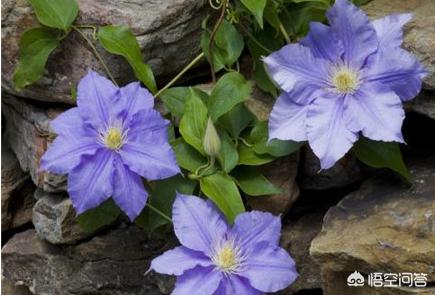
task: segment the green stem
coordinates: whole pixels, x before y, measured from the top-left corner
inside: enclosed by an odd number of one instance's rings
[[[241,23],[239,23],[240,28],[242,28],[242,30],[255,44],[268,53],[272,53],[272,50],[269,49],[262,45]]]
[[[204,57],[204,53],[203,52],[200,54],[193,60],[182,70],[167,84],[155,94],[155,97],[157,97],[164,91],[170,87],[185,73],[192,67],[201,59]]]
[[[253,145],[248,143],[244,138],[240,137],[239,138],[239,139],[244,145],[248,147],[252,147]]]
[[[289,36],[282,23],[280,21],[279,27],[280,31],[284,37],[284,38],[286,41],[286,42],[290,44],[291,42],[291,40]]]
[[[171,223],[172,223],[172,222],[171,218],[164,213],[158,209],[154,207],[149,203],[146,205],[152,210],[163,218],[167,221]]]
[[[228,0],[222,0],[221,14],[220,15],[211,33],[209,42],[208,47],[210,61],[212,82],[215,83],[216,81],[216,77],[214,69],[213,43],[214,39],[217,32],[220,26],[224,19]]]
[[[97,30],[96,26],[92,25],[88,25],[84,24],[82,25],[76,25],[77,28],[79,28],[92,29],[93,33],[92,31],[92,36],[95,41],[97,38]]]
[[[72,26],[72,28],[80,34],[86,41],[91,48],[93,52],[105,70],[107,74],[114,84],[117,85],[117,84],[110,71],[102,58],[98,52],[92,41],[77,27],[76,26]]]

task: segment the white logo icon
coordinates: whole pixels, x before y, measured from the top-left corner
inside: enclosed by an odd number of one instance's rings
[[[349,275],[347,279],[347,285],[352,287],[356,287],[363,286],[365,281],[364,277],[357,271],[355,271]]]

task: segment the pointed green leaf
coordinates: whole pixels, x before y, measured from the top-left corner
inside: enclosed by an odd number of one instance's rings
[[[98,38],[103,47],[110,53],[123,56],[134,70],[135,75],[151,92],[155,93],[157,89],[153,73],[149,65],[143,62],[140,47],[134,34],[128,26],[120,26],[109,25],[100,28],[98,32]]]
[[[179,129],[182,136],[186,142],[195,148],[199,152],[204,155],[203,144],[203,140],[206,128],[208,117],[207,108],[203,102],[193,90],[191,89],[189,96],[186,100],[185,108],[183,117],[181,119]]]
[[[178,118],[181,118],[184,112],[185,102],[186,104],[186,99],[190,94],[190,87],[174,87],[166,90],[161,93],[159,97],[163,102],[166,108],[170,111],[172,115]],[[193,91],[205,102],[206,102],[208,98],[208,94],[199,89],[192,87]]]
[[[233,141],[229,135],[228,135],[225,131],[220,132],[221,147],[220,152],[217,158],[223,170],[228,173],[237,165],[238,161],[238,152]]]
[[[44,72],[45,66],[49,56],[54,49],[60,44],[59,37],[59,31],[52,29],[43,27],[28,29],[22,36],[19,45],[20,51],[19,62],[13,76],[14,87],[19,90],[35,82],[40,79]]]
[[[412,180],[412,176],[405,164],[402,157],[400,148],[398,143],[393,142],[389,142],[373,141],[363,137],[361,137],[358,142],[354,145],[353,150],[358,159],[367,165],[376,168],[389,168],[403,176],[406,180],[410,182]]]
[[[240,143],[239,146],[238,150],[239,154],[239,164],[244,165],[256,166],[265,164],[271,162],[276,159],[274,156],[267,154],[257,154],[253,149],[253,147],[249,147],[242,143]]]
[[[225,128],[230,134],[234,139],[237,139],[242,131],[254,120],[253,114],[249,111],[247,109],[243,104],[240,104],[235,106],[232,110],[225,114],[220,117],[218,121],[219,125]]]
[[[232,72],[226,74],[219,79],[212,91],[209,98],[208,105],[209,113],[214,122],[219,118],[219,117],[232,110],[234,106],[248,99],[251,93],[251,86],[249,82],[240,74],[236,72]]]
[[[46,26],[60,29],[67,32],[74,21],[77,16],[79,8],[77,2],[74,0],[29,0],[30,4],[31,4],[40,23]]]
[[[265,0],[241,0],[241,1],[246,8],[252,13],[259,24],[262,29],[263,27],[263,12],[266,6],[267,1]]]
[[[195,172],[199,167],[203,166],[207,163],[207,159],[204,157],[191,146],[184,141],[183,138],[178,138],[170,143],[175,153],[178,165],[187,170],[191,172]]]
[[[238,189],[231,177],[226,174],[222,172],[219,172],[200,179],[200,186],[202,191],[207,197],[211,199],[224,214],[230,223],[232,223],[237,215],[245,211],[244,205]]]
[[[77,216],[77,221],[82,230],[88,233],[92,233],[103,227],[107,226],[111,224],[117,220],[121,213],[120,209],[116,206],[112,199],[109,199],[101,204],[101,205],[93,209],[91,209]]]
[[[238,185],[245,194],[252,196],[257,196],[278,194],[284,193],[281,189],[273,185],[258,169],[251,167],[247,167],[241,166],[236,169],[232,174],[235,178]]]

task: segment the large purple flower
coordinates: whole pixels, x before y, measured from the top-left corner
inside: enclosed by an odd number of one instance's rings
[[[216,208],[210,201],[206,201],[194,196],[178,195],[173,207],[173,220],[175,233],[182,245],[166,252],[152,261],[150,268],[160,273],[179,276],[172,295],[198,294],[205,295],[259,294],[281,290],[291,284],[298,277],[293,260],[286,251],[278,246],[281,228],[280,218],[268,213],[254,211],[238,215],[231,229]]]
[[[115,202],[128,216],[133,221],[144,207],[148,196],[140,176],[150,180],[167,178],[180,172],[172,150],[168,142],[167,133],[168,121],[163,119],[159,113],[153,109],[154,101],[152,95],[137,82],[129,84],[122,88],[118,88],[105,78],[91,71],[79,82],[78,89],[77,106],[62,114],[52,121],[51,126],[58,136],[48,150],[41,159],[41,168],[48,171],[59,174],[68,174],[68,191],[77,214],[96,207],[111,196]]]
[[[363,12],[346,0],[336,0],[335,4],[327,13],[330,27],[314,21],[310,26],[310,33],[298,44],[288,45],[266,57],[264,61],[271,76],[283,91],[276,103],[270,116],[269,129],[270,138],[277,138],[283,140],[308,141],[315,154],[320,158],[322,168],[329,168],[349,150],[361,134],[373,140],[403,142],[401,128],[404,117],[402,102],[414,98],[420,90],[425,71],[415,57],[400,47],[402,43],[402,26],[412,18],[410,14],[393,15],[371,22]]]

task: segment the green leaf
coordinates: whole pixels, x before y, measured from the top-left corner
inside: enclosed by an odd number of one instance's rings
[[[38,28],[33,28],[26,31],[22,36],[19,45],[20,51],[19,62],[13,76],[13,81],[16,89],[19,90],[35,82],[40,79],[44,72],[45,66],[49,56],[54,49],[60,44],[59,35],[59,31],[48,28],[40,27]]]
[[[407,181],[411,182],[412,176],[405,164],[402,157],[400,148],[398,143],[390,142],[373,141],[363,137],[353,146],[353,151],[359,160],[360,160],[367,165],[376,168],[389,168],[403,176]]]
[[[243,36],[240,34],[232,24],[225,20],[224,20],[217,31],[214,40],[212,48],[213,52],[213,66],[216,72],[220,70],[226,66],[231,67],[237,60],[240,56],[243,50],[244,46]],[[210,61],[209,47],[210,41],[210,32],[205,28],[206,24],[203,24],[204,30],[202,34],[200,43],[202,50],[209,61]]]
[[[186,142],[192,146],[203,155],[205,154],[203,148],[203,140],[205,133],[208,117],[207,112],[207,108],[203,102],[192,89],[189,96],[186,100],[185,109],[184,114],[180,121],[179,130],[182,136]]]
[[[256,166],[265,164],[271,162],[276,159],[274,156],[267,154],[258,154],[254,151],[253,147],[249,147],[242,143],[240,143],[238,148],[239,156],[239,164],[244,165]]]
[[[112,199],[109,199],[101,204],[101,205],[93,209],[91,209],[77,216],[77,221],[82,230],[88,233],[92,233],[99,229],[109,225],[113,223],[117,220],[121,213],[120,209],[116,206]]]
[[[123,56],[134,70],[135,75],[151,92],[155,93],[157,89],[153,73],[149,65],[143,62],[142,61],[142,56],[140,48],[136,38],[128,26],[118,26],[109,25],[100,28],[98,32],[98,38],[103,47],[110,53]]]
[[[171,113],[174,117],[180,118],[183,116],[186,99],[190,94],[190,87],[174,87],[166,90],[161,93],[160,97],[163,102],[165,106]],[[205,102],[206,102],[208,98],[208,94],[197,88],[192,88],[195,93]]]
[[[208,107],[209,113],[213,121],[216,121],[219,117],[228,112],[232,110],[234,106],[248,99],[251,93],[251,86],[249,82],[240,74],[236,72],[232,72],[226,74],[219,79],[212,91],[208,103]]]
[[[200,179],[200,186],[202,191],[207,197],[211,199],[224,214],[230,223],[232,223],[237,215],[245,211],[244,205],[238,189],[231,177],[226,174],[222,172],[219,172]]]
[[[237,168],[232,174],[236,178],[236,182],[243,192],[251,196],[257,196],[278,194],[282,194],[284,192],[272,184],[258,169],[250,167],[242,167]]]
[[[308,2],[321,4],[325,9],[329,8],[330,4],[330,0],[291,0],[291,2],[296,3],[306,3]]]
[[[269,24],[278,31],[281,23],[278,12],[278,8],[276,2],[270,1],[268,1],[266,6],[264,10],[264,17]],[[277,37],[272,35],[273,38]]]
[[[167,179],[158,181],[157,181],[154,186],[151,194],[148,200],[148,203],[168,217],[172,217],[172,207],[176,196],[176,192],[191,195],[195,188],[196,182],[182,177],[181,174]],[[169,221],[147,206],[144,209],[135,221],[135,223],[144,229],[147,233],[151,233],[158,228],[169,223]]]
[[[294,3],[290,5],[287,9],[288,13],[282,15],[281,19],[284,24],[285,28],[290,32],[298,36],[305,36],[309,29],[309,23],[314,21],[323,22],[326,20],[325,13],[329,6],[325,5],[325,3],[314,1],[308,1],[310,2],[298,3]]]
[[[234,143],[230,136],[224,131],[220,132],[221,147],[220,152],[217,158],[223,170],[228,173],[237,165],[238,161],[238,152]]]
[[[181,167],[191,172],[195,172],[199,167],[203,166],[207,163],[207,159],[204,157],[188,144],[180,137],[170,143],[174,151],[176,156],[177,162]]]
[[[31,4],[40,23],[46,26],[60,29],[64,31],[68,31],[73,22],[77,16],[79,8],[77,2],[74,0],[29,0],[30,4]]]
[[[263,27],[263,12],[266,6],[267,1],[265,0],[241,0],[241,1],[246,8],[252,13],[259,24],[262,29]]]
[[[237,139],[242,131],[254,120],[253,114],[249,111],[247,109],[243,104],[240,104],[235,106],[232,110],[225,114],[220,117],[218,121],[219,125],[226,129],[234,139]]]

